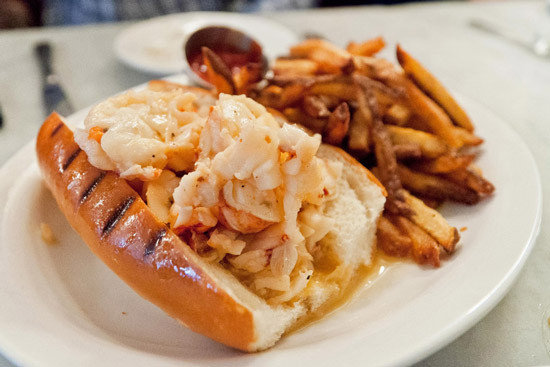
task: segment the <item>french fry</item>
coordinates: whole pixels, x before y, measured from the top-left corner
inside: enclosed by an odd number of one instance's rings
[[[378,78],[394,89],[399,90],[401,89],[406,96],[407,107],[413,112],[414,117],[423,122],[425,126],[424,130],[428,130],[439,136],[448,144],[453,147],[458,147],[462,146],[462,141],[455,135],[454,126],[451,120],[444,110],[418,88],[413,82],[403,75],[398,72],[387,67],[377,73],[376,78]]]
[[[314,95],[325,95],[330,96],[337,97],[342,100],[354,100],[356,96],[354,85],[350,83],[334,81],[335,82],[317,83],[313,85],[309,88],[308,93]]]
[[[372,78],[366,75],[359,73],[355,73],[351,76],[342,76],[341,78],[343,81],[348,80],[352,80],[367,89],[375,89],[383,92],[395,98],[404,97],[403,90],[400,88],[394,88],[389,86],[378,80]]]
[[[254,98],[260,103],[265,106],[276,108],[280,108],[280,102],[283,89],[282,87],[275,85],[269,85],[261,90]]]
[[[346,102],[342,102],[330,115],[328,118],[328,122],[325,127],[323,136],[323,140],[328,143],[334,145],[340,145],[345,137],[347,133],[349,128],[350,116],[349,107]]]
[[[409,119],[411,115],[411,113],[409,109],[401,104],[396,103],[386,110],[384,117],[384,121],[390,124],[401,126],[405,125]]]
[[[382,215],[379,219],[377,229],[377,247],[390,256],[401,257],[407,257],[411,254],[412,248],[412,240],[408,237],[402,234],[399,230],[387,217],[387,215]]]
[[[406,217],[423,229],[429,234],[449,253],[453,253],[460,238],[458,231],[455,227],[450,226],[448,222],[444,219],[442,215],[435,210],[425,205],[423,201],[417,198],[406,191],[404,191],[404,196],[406,201],[413,211]]]
[[[405,91],[401,88],[392,88],[377,80],[375,80],[367,76],[356,73],[352,76],[351,80],[355,83],[359,84],[364,88],[372,91],[376,97],[378,104],[387,105],[387,109],[394,104],[400,102],[405,96]],[[349,78],[344,80],[344,76],[342,81],[350,83]],[[401,107],[406,108],[405,105]]]
[[[285,109],[285,108],[299,104],[303,97],[303,94],[306,87],[299,84],[290,84],[283,87],[271,85],[263,89],[256,98],[256,100],[266,106],[281,110]]]
[[[208,80],[216,89],[218,93],[234,94],[236,90],[231,71],[219,56],[216,55],[213,51],[206,47],[202,47],[202,54],[205,65],[207,69]]]
[[[303,94],[306,88],[304,86],[297,84],[290,84],[292,85],[285,86],[281,94],[279,105],[279,109],[281,109],[298,104],[301,99],[303,98]]]
[[[476,204],[480,199],[479,194],[475,191],[439,176],[431,175],[413,171],[403,165],[398,165],[397,169],[402,185],[408,190],[434,199],[451,200],[467,204]]]
[[[423,119],[416,114],[411,112],[411,114],[409,118],[402,128],[403,127],[409,128],[413,130],[429,133],[434,136],[438,137],[443,143],[444,141],[440,138],[433,134]],[[444,144],[449,148],[448,144]]]
[[[389,83],[390,80],[396,80],[403,76],[402,71],[389,61],[385,59],[381,58],[363,56],[355,55],[351,55],[356,73],[367,76],[376,80],[383,81],[387,85],[392,84],[392,87],[399,87],[397,83]]]
[[[389,125],[386,126],[393,144],[397,145],[406,144],[417,144],[420,148],[423,156],[429,158],[436,158],[448,152],[449,148],[447,144],[443,142],[443,140],[433,134],[409,128]]]
[[[478,172],[470,167],[469,168],[462,170],[451,172],[444,176],[454,182],[460,184],[469,188],[475,191],[480,194],[487,195],[493,193],[495,189],[494,185],[487,180]]]
[[[475,173],[480,176],[483,176],[483,172],[481,168],[474,163],[471,163],[469,167],[468,166],[468,170],[473,171],[471,172]]]
[[[395,216],[395,222],[400,230],[410,238],[412,242],[412,256],[416,263],[423,265],[429,264],[435,267],[440,267],[440,253],[439,244],[423,229],[408,219],[402,216]]]
[[[287,108],[283,110],[283,113],[290,122],[302,125],[311,130],[312,132],[321,134],[325,129],[327,123],[327,119],[314,118],[305,113],[302,109],[298,108]]]
[[[273,85],[284,87],[293,84],[298,84],[309,88],[308,94],[332,98],[338,98],[339,102],[344,101],[353,101],[355,98],[353,87],[353,83],[359,83],[365,88],[372,90],[379,105],[386,109],[395,103],[398,99],[403,98],[403,93],[399,90],[395,90],[378,81],[374,80],[362,75],[353,75],[353,77],[345,75],[334,75],[326,74],[324,75],[288,77],[290,76],[274,76],[268,81]]]
[[[353,62],[350,54],[346,51],[322,39],[308,39],[290,48],[290,56],[296,58],[307,58],[317,63],[320,71],[326,72],[332,74],[345,73],[347,74],[353,70]]]
[[[408,76],[429,96],[446,111],[454,123],[470,132],[474,130],[473,124],[465,112],[442,84],[426,69],[413,57],[398,45],[396,51],[398,61]]]
[[[424,121],[429,129],[436,135],[440,137],[448,144],[452,147],[461,147],[463,144],[462,140],[458,137],[451,120],[444,110],[426,95],[410,81],[407,80],[403,83],[406,89],[408,100],[408,107],[420,118]]]
[[[275,85],[283,87],[290,84],[298,84],[303,85],[306,87],[310,87],[315,84],[319,83],[338,82],[345,82],[349,80],[349,77],[340,75],[326,74],[322,75],[307,76],[299,75],[301,76],[283,75],[275,75],[268,79],[269,85]]]
[[[317,95],[318,99],[319,97],[325,105],[329,110],[332,110],[336,108],[341,102],[341,101],[338,97],[325,95]]]
[[[417,159],[421,157],[422,153],[420,146],[416,144],[406,143],[407,144],[393,145],[394,152],[396,156],[397,160],[402,160]]]
[[[261,80],[262,76],[262,65],[258,63],[249,63],[241,67],[240,67],[236,73],[233,73],[233,79],[235,86],[237,94],[248,94],[249,89],[251,88],[253,84]]]
[[[241,67],[237,73],[233,74],[233,79],[235,87],[235,93],[238,94],[247,94],[248,87],[249,89],[250,87],[250,81],[251,75],[246,67]]]
[[[280,75],[296,77],[297,76],[306,76],[315,75],[319,68],[318,64],[314,61],[306,59],[277,59],[273,66],[273,71],[276,76],[282,76]]]
[[[360,158],[364,156],[369,153],[370,149],[369,147],[370,143],[370,123],[366,119],[363,113],[358,109],[353,115],[352,120],[351,118],[348,134],[348,148],[351,153],[355,156]]]
[[[289,53],[291,57],[295,58],[314,59],[312,56],[315,52],[319,50],[323,50],[327,54],[331,55],[335,59],[341,63],[347,63],[350,57],[350,53],[344,50],[325,40],[318,38],[309,38],[296,45],[292,46]]]
[[[303,100],[302,104],[304,111],[308,114],[313,117],[320,118],[328,117],[331,113],[328,108],[323,98],[322,98],[317,95],[307,95]]]
[[[454,132],[455,136],[456,136],[461,140],[462,146],[475,146],[479,145],[483,143],[483,139],[464,129],[459,127],[453,127]]]
[[[473,162],[475,156],[471,154],[465,155],[445,154],[433,160],[428,161],[424,161],[418,162],[411,166],[415,169],[421,171],[425,173],[438,174],[448,173],[457,171],[464,170]]]
[[[420,196],[422,195],[416,195],[417,198],[421,200],[424,204],[430,208],[435,209],[439,207],[442,204],[443,200],[439,200],[431,198]]]
[[[381,37],[375,37],[377,38],[370,39],[364,42],[360,43],[351,42],[347,45],[346,50],[350,53],[354,55],[363,56],[372,56],[382,50],[385,46],[385,40]]]
[[[353,86],[354,94],[354,98],[357,103],[357,110],[361,115],[369,128],[371,130],[374,124],[373,120],[374,118],[373,112],[370,105],[373,101],[369,102],[365,89],[364,85],[361,83],[356,81],[358,78],[354,78],[356,82],[355,82]],[[379,111],[373,111],[377,113]]]
[[[397,171],[397,162],[389,134],[381,119],[375,99],[372,93],[363,89],[361,85],[356,84],[357,98],[358,108],[362,108],[365,112],[370,111],[372,122],[371,132],[380,180],[385,187],[388,193],[386,204],[386,208],[390,213],[397,214],[404,214],[409,212],[410,208],[405,202],[402,193],[403,189],[399,175]]]

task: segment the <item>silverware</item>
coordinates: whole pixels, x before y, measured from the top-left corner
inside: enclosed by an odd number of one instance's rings
[[[51,114],[54,110],[63,116],[67,116],[73,113],[74,110],[60,84],[59,78],[52,67],[52,50],[51,45],[47,42],[42,42],[35,45],[35,54],[39,62],[42,77],[43,99],[46,115]]]
[[[539,34],[535,35],[534,40],[530,42],[520,37],[515,33],[510,30],[498,27],[484,20],[478,19],[472,19],[468,24],[472,27],[485,32],[499,37],[513,44],[529,51],[537,56],[545,58],[546,57],[550,57],[550,41],[546,38]]]

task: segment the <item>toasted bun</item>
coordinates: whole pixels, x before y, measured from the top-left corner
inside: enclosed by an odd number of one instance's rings
[[[336,220],[336,229],[328,240],[340,263],[329,279],[313,282],[306,288],[307,296],[293,306],[271,306],[240,283],[233,275],[217,264],[206,263],[163,223],[158,220],[130,185],[113,172],[99,170],[89,163],[86,155],[74,141],[72,132],[55,112],[45,122],[39,132],[36,149],[39,163],[45,182],[68,221],[95,254],[138,293],[193,330],[229,346],[246,351],[256,351],[270,347],[306,313],[316,310],[330,298],[341,297],[355,271],[361,266],[370,264],[377,219],[384,205],[383,189],[370,172],[338,148],[322,146],[319,153],[322,158],[344,161],[344,172],[340,181],[340,196],[328,204],[325,213]]]

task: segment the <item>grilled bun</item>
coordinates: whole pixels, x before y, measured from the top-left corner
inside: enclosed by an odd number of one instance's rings
[[[351,280],[360,267],[370,265],[377,222],[385,201],[383,188],[370,172],[339,148],[322,145],[317,156],[344,163],[343,173],[338,181],[339,195],[326,206],[324,214],[336,221],[329,242],[329,249],[341,262],[329,272],[314,276],[317,281],[309,283],[299,302],[272,305],[252,292],[227,270],[215,263],[207,262],[196,253],[175,233],[157,218],[130,184],[116,173],[96,168],[89,163],[86,153],[75,142],[72,131],[65,125],[60,116],[54,113],[44,123],[39,132],[36,145],[38,160],[44,181],[70,224],[94,253],[110,268],[139,294],[191,329],[229,346],[245,351],[259,351],[272,346],[288,330],[306,315],[344,296]]]

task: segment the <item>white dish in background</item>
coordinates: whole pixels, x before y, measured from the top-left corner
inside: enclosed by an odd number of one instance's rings
[[[527,147],[505,123],[476,103],[466,98],[459,98],[476,123],[479,135],[487,139],[478,163],[497,188],[494,196],[475,206],[447,204],[441,209],[449,222],[459,228],[466,227],[458,251],[438,269],[423,268],[411,263],[397,263],[387,270],[347,305],[325,318],[282,339],[274,348],[261,353],[247,354],[230,349],[188,330],[136,294],[91,253],[79,237],[72,231],[41,180],[32,142],[21,150],[0,169],[0,208],[2,212],[0,232],[0,330],[0,350],[17,363],[28,367],[45,366],[220,366],[253,365],[269,366],[402,365],[414,363],[443,347],[475,324],[495,306],[509,290],[530,252],[540,227],[542,204],[541,184],[537,168]],[[60,241],[57,245],[46,245],[40,238],[39,224],[43,222],[49,224]],[[87,111],[81,111],[67,119],[70,125],[80,124]]]
[[[270,19],[252,15],[234,13],[214,12],[187,12],[153,18],[130,26],[124,30],[114,39],[114,51],[117,58],[129,66],[138,70],[159,75],[165,75],[181,73],[188,69],[184,55],[183,46],[186,39],[195,31],[206,26],[215,25],[227,26],[244,32],[257,40],[262,47],[264,55],[270,60],[287,53],[289,48],[300,40],[298,36],[288,28]]]

